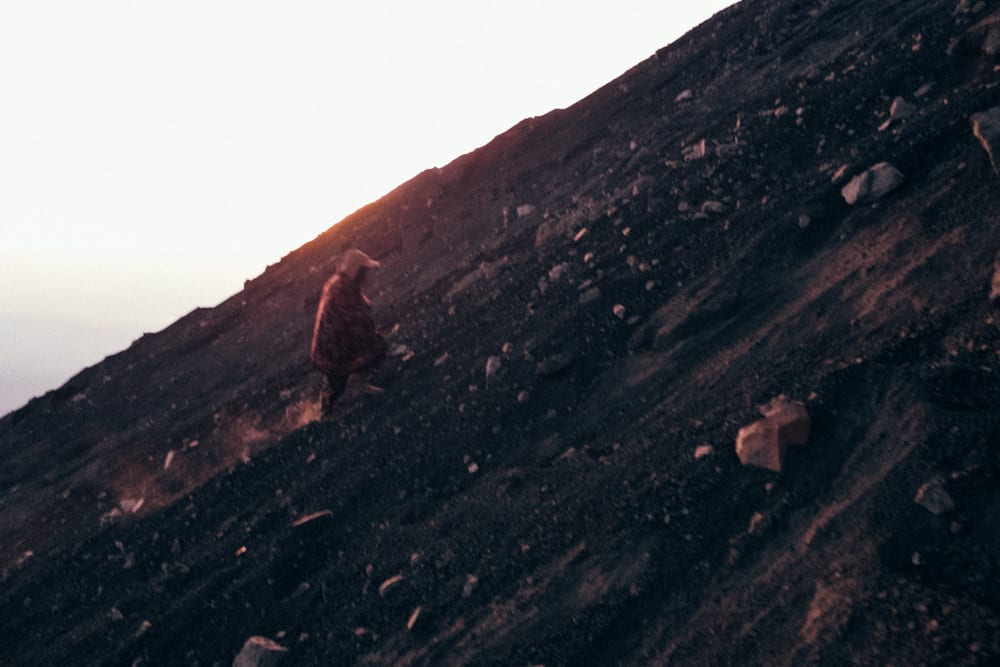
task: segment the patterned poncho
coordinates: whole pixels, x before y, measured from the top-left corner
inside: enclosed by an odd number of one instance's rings
[[[375,326],[370,302],[357,283],[341,273],[336,273],[325,283],[316,316],[311,347],[311,359],[314,366],[324,374],[344,376],[361,371],[378,363],[386,354],[387,343]]]

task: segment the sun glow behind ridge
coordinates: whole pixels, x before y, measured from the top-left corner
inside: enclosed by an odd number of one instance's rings
[[[61,382],[81,368],[123,348],[143,332],[161,329],[194,307],[218,304],[274,261],[424,169],[442,165],[482,145],[525,118],[572,105],[731,2],[715,0],[688,10],[663,2],[509,2],[504,4],[448,1],[354,3],[211,0],[158,2],[49,0],[13,1],[0,4],[0,84],[9,100],[0,113],[0,414]]]

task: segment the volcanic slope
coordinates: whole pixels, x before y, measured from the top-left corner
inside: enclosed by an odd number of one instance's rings
[[[229,664],[251,635],[267,636],[287,649],[283,664],[503,665],[638,664],[995,664],[1000,658],[1000,314],[988,297],[1000,240],[1000,182],[969,118],[1000,104],[1000,2],[746,0],[703,25],[572,107],[524,122],[443,168],[427,170],[285,257],[216,308],[199,310],[107,359],[0,421],[1,664]],[[385,394],[347,396],[332,421],[315,421],[320,379],[308,366],[308,340],[320,288],[344,248],[360,247],[385,265],[369,291],[394,353],[373,380]],[[781,394],[804,403],[813,419],[809,444],[790,450],[781,473],[741,466],[732,446],[739,428],[760,417],[758,406]],[[851,178],[884,161],[905,177],[895,190],[851,207],[840,192]],[[913,499],[929,482],[951,500],[934,513]]]

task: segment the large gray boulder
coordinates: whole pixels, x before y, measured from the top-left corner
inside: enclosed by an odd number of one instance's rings
[[[880,162],[853,178],[842,188],[841,193],[845,201],[850,205],[861,204],[877,200],[896,189],[904,180],[903,174],[891,164],[887,162]]]
[[[743,465],[751,465],[764,468],[777,472],[782,470],[786,451],[790,446],[807,444],[811,428],[811,420],[807,410],[802,403],[781,400],[772,403],[766,410],[764,418],[750,424],[740,429],[736,442],[736,452]]]

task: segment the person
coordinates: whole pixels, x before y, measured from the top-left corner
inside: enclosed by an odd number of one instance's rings
[[[349,249],[341,258],[336,271],[324,284],[314,324],[310,355],[313,366],[327,376],[328,386],[320,399],[323,417],[329,417],[333,404],[344,393],[351,375],[373,368],[385,359],[388,345],[374,323],[371,302],[362,290],[368,271],[381,268],[381,264],[358,249]],[[378,388],[368,385],[365,390],[370,393],[378,393]]]

